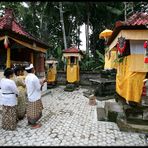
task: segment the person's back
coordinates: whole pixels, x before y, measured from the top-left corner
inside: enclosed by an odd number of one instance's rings
[[[4,72],[4,74],[5,78],[2,78],[0,83],[2,98],[1,97],[2,113],[2,128],[6,130],[15,130],[17,125],[17,111],[16,107],[17,103],[17,96],[19,93],[16,85],[14,81],[10,79],[13,77],[13,73],[14,74],[12,69],[10,68],[6,68]]]
[[[13,78],[16,84],[19,91],[19,94],[17,98],[18,99],[17,112],[17,116],[19,120],[21,120],[25,117],[26,111],[26,87],[25,83],[24,78],[22,75],[21,71],[23,70],[22,67],[18,65],[18,66],[15,67],[14,70],[15,75],[14,78]]]
[[[31,73],[30,73],[26,76],[25,81],[25,82],[27,90],[27,96],[29,100],[29,101],[33,102],[40,99],[41,97],[41,88],[40,90],[41,86],[40,81],[39,80],[35,74]]]
[[[43,105],[41,99],[41,90],[43,83],[41,84],[39,80],[35,74],[34,74],[35,72],[33,64],[30,64],[30,66],[24,69],[28,72],[26,73],[28,73],[25,79],[25,81],[27,92],[27,101],[28,99],[27,108],[27,113],[28,125],[31,125],[33,129],[34,128],[38,128],[42,125],[36,122],[42,117],[42,115]]]
[[[4,105],[13,106],[11,105],[16,105],[17,104],[16,95],[17,93],[18,95],[18,91],[16,90],[16,86],[14,81],[10,79],[4,78],[2,78],[1,81],[1,86],[2,100]]]

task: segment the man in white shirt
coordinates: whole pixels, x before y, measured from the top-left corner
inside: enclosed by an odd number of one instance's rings
[[[27,66],[25,69],[27,72],[28,73],[25,79],[25,81],[27,92],[27,97],[28,101],[27,106],[27,114],[28,124],[32,126],[32,128],[37,128],[41,127],[41,124],[37,123],[38,120],[42,117],[42,113],[43,107],[41,99],[41,94],[42,86],[43,86],[45,81],[43,81],[41,82],[35,74],[35,70],[33,64],[30,64],[28,68]]]

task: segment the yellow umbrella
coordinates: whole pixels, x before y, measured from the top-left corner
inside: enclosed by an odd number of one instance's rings
[[[100,33],[99,36],[100,39],[104,39],[105,37],[105,39],[112,35],[112,32],[114,31],[107,29],[106,29]]]

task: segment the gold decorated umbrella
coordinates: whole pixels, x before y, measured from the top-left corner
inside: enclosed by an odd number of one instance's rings
[[[111,36],[113,31],[108,29],[106,29],[100,33],[99,36],[100,39],[105,39]]]

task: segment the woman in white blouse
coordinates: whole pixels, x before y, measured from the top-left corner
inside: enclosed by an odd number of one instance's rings
[[[6,130],[15,130],[17,126],[17,115],[16,110],[17,100],[18,90],[16,85],[14,81],[10,79],[12,78],[14,73],[12,69],[10,68],[6,68],[4,72],[4,75],[5,77],[1,79],[0,85],[1,89],[2,96],[1,100],[2,110],[2,128]]]

